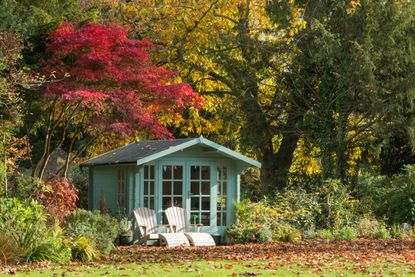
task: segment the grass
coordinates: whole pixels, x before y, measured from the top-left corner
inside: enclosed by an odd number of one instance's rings
[[[255,260],[238,262],[232,261],[199,261],[179,263],[131,263],[119,265],[111,264],[100,264],[92,267],[84,266],[65,266],[55,269],[48,269],[36,270],[28,272],[17,272],[15,276],[122,276],[215,276],[213,277],[222,276],[351,276],[402,276],[415,273],[409,265],[394,263],[395,264],[382,263],[376,264],[368,268],[362,267],[357,264],[347,263],[342,266],[324,265],[322,266],[304,265],[297,262],[283,266],[276,261],[263,261]]]

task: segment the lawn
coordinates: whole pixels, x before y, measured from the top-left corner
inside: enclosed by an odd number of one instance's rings
[[[79,264],[74,263],[65,265],[42,264],[3,268],[3,273],[10,271],[18,276],[162,276],[304,276],[342,276],[346,275],[361,276],[390,276],[415,275],[415,240],[365,240],[361,239],[353,242],[348,242],[315,240],[298,243],[275,243],[264,245],[246,245],[220,246],[212,248],[167,248],[134,246],[117,248],[112,255],[99,262]]]

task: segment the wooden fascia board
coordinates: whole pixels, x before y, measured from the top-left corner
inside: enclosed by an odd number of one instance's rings
[[[142,165],[142,164],[150,162],[168,155],[179,151],[195,145],[200,144],[200,138],[196,138],[192,140],[175,146],[170,147],[167,149],[156,153],[138,160],[137,161],[137,165]]]
[[[222,153],[226,155],[246,163],[250,165],[250,166],[254,166],[258,168],[261,168],[261,163],[230,149],[206,139],[207,138],[200,137],[200,143],[213,148]]]

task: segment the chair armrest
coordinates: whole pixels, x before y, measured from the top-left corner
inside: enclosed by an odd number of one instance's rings
[[[144,234],[141,235],[145,236],[147,233],[147,226],[143,225],[137,225],[137,227],[139,227],[140,229],[140,227],[144,229]]]
[[[196,232],[200,232],[200,228],[204,226],[205,225],[198,223],[200,224],[190,224],[190,226],[193,226],[195,228]]]
[[[170,229],[170,225],[168,224],[157,224],[157,229],[163,228],[169,230]]]
[[[174,225],[167,224],[170,229],[170,230],[172,233],[176,233],[177,229],[177,227],[178,226]]]

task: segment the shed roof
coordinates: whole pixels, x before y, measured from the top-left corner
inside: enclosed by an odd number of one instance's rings
[[[81,166],[108,165],[117,164],[135,164],[140,165],[174,153],[185,149],[195,145],[203,145],[214,149],[221,154],[228,157],[242,162],[250,166],[261,167],[261,163],[232,150],[211,141],[201,136],[197,138],[192,138],[168,140],[151,140],[135,142],[125,146],[100,155],[96,157],[81,163]]]

